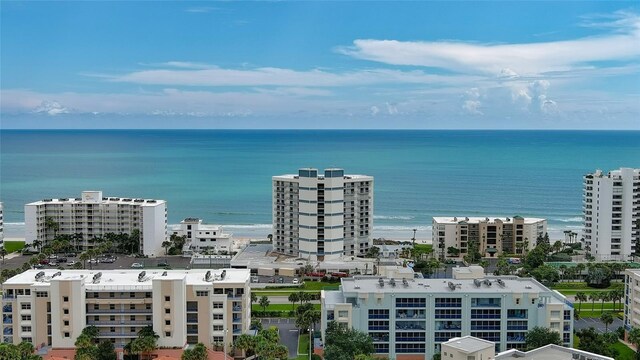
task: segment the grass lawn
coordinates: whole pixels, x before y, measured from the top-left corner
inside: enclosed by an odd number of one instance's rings
[[[634,351],[623,343],[622,342],[618,342],[616,343],[611,346],[617,350],[619,354],[617,355],[615,359],[618,360],[634,360],[635,358],[635,351]]]
[[[318,291],[323,289],[326,287],[336,287],[340,285],[340,282],[329,282],[305,281],[304,285],[304,289],[307,290],[314,290]]]
[[[307,354],[308,356],[310,343],[309,337],[309,334],[300,334],[298,340],[298,353],[301,354]]]
[[[16,251],[19,251],[24,248],[25,242],[23,241],[4,241],[4,247],[8,254]]]
[[[266,309],[266,311],[293,311],[292,306],[289,302],[289,304],[270,304]],[[263,309],[260,305],[256,304],[252,304],[252,311],[263,311]],[[320,310],[320,304],[312,304],[314,309],[316,310]],[[299,305],[297,303],[296,307]]]
[[[592,310],[592,303],[590,302],[582,302],[581,306],[580,307],[579,303],[580,302],[574,301],[574,307],[576,310],[580,308],[582,312],[586,311],[595,311],[600,312],[602,309],[602,303],[597,301],[596,301],[595,305]],[[613,310],[613,303],[604,302],[604,309],[605,311],[609,310]],[[620,303],[616,302],[615,307],[616,305],[616,310],[623,311],[619,308],[621,307]]]
[[[259,290],[253,290],[252,292],[256,294],[258,297],[263,296],[283,296],[287,297],[292,293],[297,293],[301,291],[308,293],[315,294],[319,294],[319,291],[313,290],[301,290],[298,289],[294,290],[269,290],[265,291]]]

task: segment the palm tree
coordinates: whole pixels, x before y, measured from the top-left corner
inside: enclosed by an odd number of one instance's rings
[[[638,351],[639,349],[640,351],[640,328],[634,327],[628,332],[628,341],[635,345]]]
[[[602,292],[598,295],[600,296],[601,304],[601,311],[604,312],[604,305],[605,301],[609,301],[610,299],[610,297],[608,292]]]
[[[581,309],[581,305],[583,301],[587,301],[588,297],[587,296],[584,292],[577,292],[575,296],[575,298],[579,303],[579,308],[578,310],[580,313]]]
[[[578,279],[579,281],[582,277],[582,274],[586,267],[584,263],[580,263],[576,265],[576,270]]]
[[[251,302],[252,304],[258,301],[258,299],[256,293],[252,291],[250,296],[251,298]]]
[[[6,255],[7,255],[7,252],[5,248],[3,247],[1,248],[0,249],[0,255],[2,258],[2,264],[4,264],[4,260]]]
[[[79,255],[78,259],[83,262],[83,269],[86,269],[86,261],[91,259],[90,255],[86,250]]]
[[[260,299],[259,304],[263,309],[264,312],[266,312],[266,308],[270,305],[270,302],[267,296],[262,296]]]
[[[234,348],[240,350],[244,352],[246,358],[249,352],[255,352],[256,345],[257,345],[255,337],[247,334],[239,335],[233,345]]]
[[[288,300],[292,303],[292,310],[295,310],[295,303],[299,301],[299,297],[298,293],[293,292],[288,296]]]
[[[595,292],[588,295],[588,299],[592,301],[592,312],[594,311],[595,301],[598,300],[599,300],[599,293]]]
[[[32,242],[32,246],[35,247],[38,252],[40,252],[42,244],[43,244],[41,240],[40,240],[37,239]]]
[[[560,273],[561,279],[561,283],[563,279],[564,280],[566,272],[567,272],[567,266],[563,264],[559,266]]]
[[[613,315],[609,311],[607,312],[603,312],[601,315],[600,319],[605,325],[605,332],[608,332],[608,327],[612,322],[613,324]]]
[[[162,242],[162,246],[165,250],[165,256],[169,255],[168,254],[168,249],[172,246],[172,242],[164,240],[166,241]]]

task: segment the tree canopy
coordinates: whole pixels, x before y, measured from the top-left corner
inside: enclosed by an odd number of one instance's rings
[[[325,335],[325,343],[324,356],[326,360],[353,360],[359,355],[370,355],[375,351],[371,337],[366,333],[354,329],[350,329],[343,326],[334,321],[328,323]]]
[[[562,345],[562,342],[559,333],[550,329],[541,327],[535,327],[528,331],[525,337],[525,345],[527,350],[529,350],[537,348],[551,344]]]

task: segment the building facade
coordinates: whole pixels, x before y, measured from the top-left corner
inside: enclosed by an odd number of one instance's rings
[[[2,300],[2,330],[3,342],[14,343],[28,341],[38,348],[73,348],[76,339],[86,326],[93,325],[99,329],[99,339],[112,341],[116,348],[121,348],[137,336],[137,331],[150,325],[159,336],[158,347],[182,347],[200,342],[208,346],[215,342],[226,342],[229,346],[235,338],[249,329],[251,308],[249,284],[250,274],[248,270],[238,269],[212,270],[175,270],[159,271],[108,270],[99,272],[86,270],[47,270],[30,270],[9,279],[3,284],[4,296]]]
[[[4,225],[3,208],[3,204],[4,203],[0,202],[0,248],[4,247]]]
[[[628,260],[635,251],[635,245],[640,239],[640,169],[622,168],[605,174],[600,170],[584,176],[583,183],[583,211],[584,221],[583,236],[585,249],[598,260]]]
[[[164,253],[162,249],[162,242],[167,239],[167,213],[166,202],[162,200],[132,198],[104,197],[101,191],[83,191],[80,198],[45,199],[25,205],[25,241],[30,244],[35,240],[40,240],[43,245],[53,240],[56,235],[71,235],[82,234],[82,240],[78,245],[85,249],[100,245],[93,240],[103,236],[108,233],[123,234],[132,234],[134,230],[138,230],[140,234],[140,253],[150,256],[158,256]],[[56,228],[49,226],[48,218],[56,224]]]
[[[299,169],[298,175],[273,176],[273,250],[280,253],[319,261],[339,258],[345,255],[364,256],[372,244],[371,234],[373,223],[373,177],[361,175],[345,175],[343,169],[325,169],[324,175],[319,175],[316,168]]]
[[[478,245],[478,250],[483,257],[495,257],[503,252],[509,254],[522,254],[536,246],[537,237],[543,237],[547,232],[547,220],[539,218],[524,218],[520,216],[493,218],[483,217],[434,217],[432,224],[434,244],[437,244],[437,251],[441,259],[450,258],[461,258],[468,253],[470,244],[475,241]],[[448,248],[454,248],[460,251],[451,252]]]
[[[339,291],[321,291],[322,310],[321,319],[323,337],[328,322],[335,321],[368,333],[373,339],[376,355],[398,360],[432,359],[433,355],[441,353],[441,344],[449,339],[469,335],[496,343],[496,350],[524,349],[526,332],[536,326],[546,327],[559,332],[565,345],[572,346],[573,316],[573,306],[564,296],[547,288],[533,279],[510,276],[496,277],[484,275],[481,267],[455,268],[453,279],[448,280],[438,279],[416,279],[402,280],[371,277],[357,277],[343,279]]]
[[[232,249],[232,234],[228,233],[224,233],[223,228],[219,225],[215,225],[203,224],[202,220],[197,218],[186,218],[180,222],[179,227],[172,230],[172,234],[180,236],[185,236],[186,240],[185,248],[186,252],[199,252],[210,251],[216,253],[229,253]]]
[[[627,332],[633,328],[640,328],[640,269],[627,269],[625,272],[625,286],[624,327]]]

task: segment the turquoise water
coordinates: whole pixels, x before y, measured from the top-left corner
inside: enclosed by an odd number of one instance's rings
[[[271,175],[295,173],[299,167],[344,167],[347,173],[365,174],[375,176],[375,235],[392,234],[410,238],[410,229],[417,227],[424,235],[430,230],[431,217],[448,215],[471,216],[522,215],[548,218],[551,231],[580,228],[582,175],[598,168],[608,170],[622,167],[640,167],[640,132],[552,131],[250,131],[217,130],[19,131],[2,130],[0,134],[0,199],[4,202],[8,236],[21,231],[24,203],[44,198],[78,196],[84,189],[101,190],[108,196],[146,197],[168,200],[169,222],[176,223],[185,217],[194,216],[211,223],[226,224],[236,233],[256,232],[267,234],[271,220]]]

